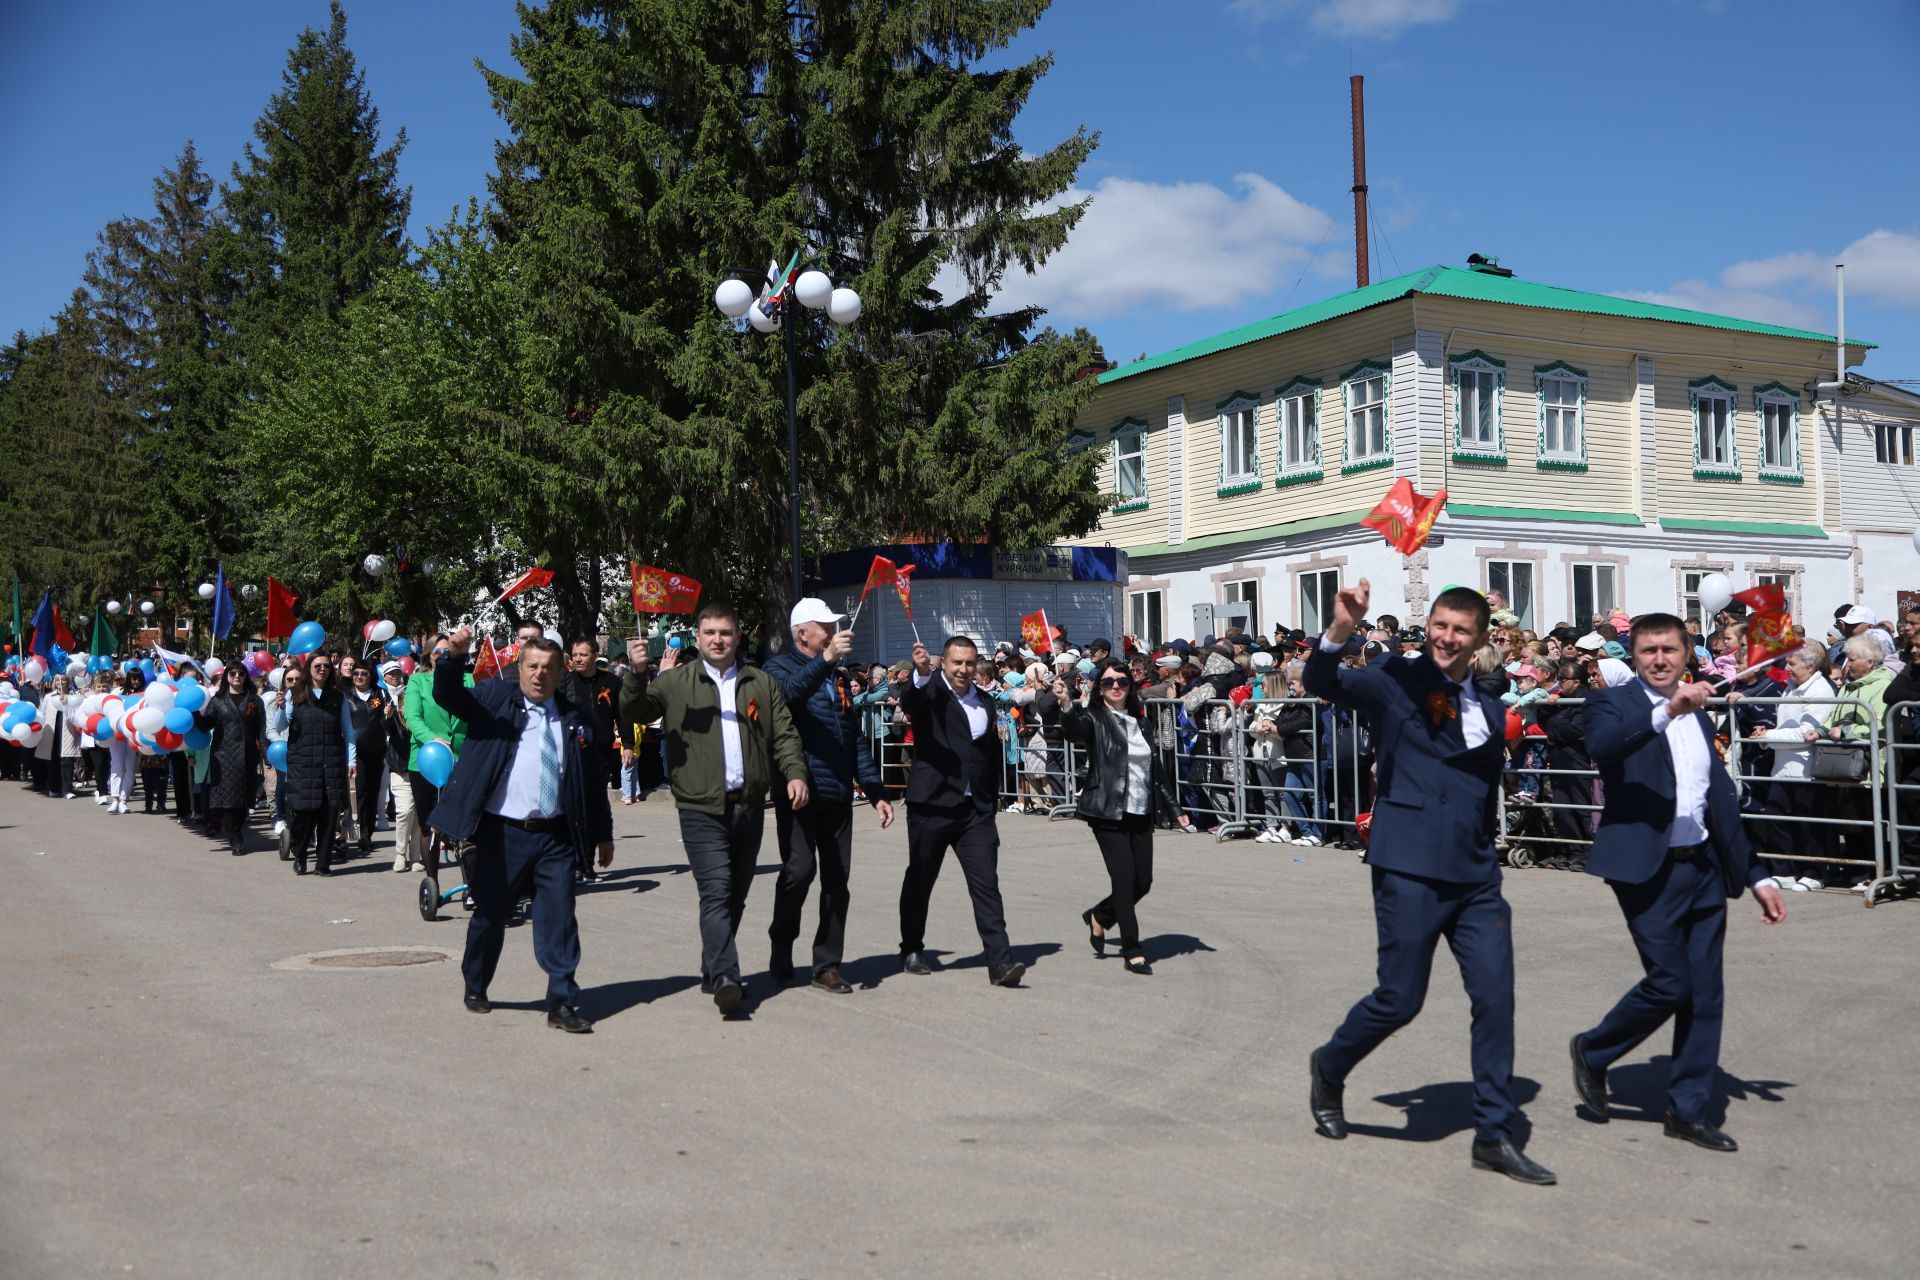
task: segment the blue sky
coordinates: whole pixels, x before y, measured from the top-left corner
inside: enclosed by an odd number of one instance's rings
[[[1095,200],[1073,243],[1036,276],[1007,282],[1007,299],[1047,304],[1055,324],[1091,327],[1115,359],[1164,349],[1352,285],[1347,75],[1366,75],[1369,169],[1376,219],[1374,277],[1489,252],[1527,278],[1832,331],[1834,261],[1848,261],[1848,331],[1880,344],[1863,369],[1876,377],[1920,379],[1920,166],[1912,158],[1920,114],[1920,5],[1910,0],[1608,0],[1607,4],[1503,0],[1060,0],[1014,54],[1052,50],[1058,61],[1018,126],[1021,144],[1039,150],[1084,123],[1103,136],[1077,187]],[[302,24],[325,24],[325,0],[111,0],[91,5],[9,4],[0,20],[0,117],[9,120],[8,184],[0,193],[0,329],[37,328],[66,300],[99,227],[115,215],[147,212],[150,180],[191,135],[214,173],[224,178],[279,77],[286,49]],[[499,128],[472,60],[507,66],[515,12],[504,0],[362,0],[348,5],[350,36],[387,129],[408,128],[401,178],[413,186],[416,233],[483,189]]]

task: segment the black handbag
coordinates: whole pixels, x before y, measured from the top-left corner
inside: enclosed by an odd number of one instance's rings
[[[1858,783],[1866,779],[1868,767],[1868,752],[1866,743],[1848,741],[1821,741],[1813,744],[1811,766],[1812,777],[1816,780],[1836,782]]]

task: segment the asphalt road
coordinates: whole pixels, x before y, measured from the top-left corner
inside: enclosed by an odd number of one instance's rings
[[[1314,1137],[1306,1111],[1305,1057],[1371,983],[1373,928],[1364,870],[1349,853],[1162,836],[1142,922],[1157,974],[1140,979],[1090,955],[1078,918],[1104,879],[1088,834],[1075,823],[1003,815],[1002,882],[1026,988],[989,986],[957,867],[942,874],[928,937],[948,967],[930,979],[898,973],[895,909],[905,837],[864,815],[856,842],[847,996],[771,988],[764,971],[774,863],[771,829],[742,932],[752,1016],[724,1022],[698,989],[694,897],[667,797],[615,811],[619,852],[612,877],[580,899],[589,1037],[547,1029],[527,929],[511,933],[488,1017],[464,1011],[454,963],[371,969],[274,968],[293,957],[343,947],[462,947],[462,918],[421,921],[409,878],[376,859],[331,880],[297,879],[269,852],[235,860],[165,819],[43,799],[0,784],[0,1277],[903,1276],[1911,1276],[1917,1247],[1916,903],[1865,909],[1847,893],[1790,895],[1790,921],[1768,929],[1744,900],[1730,925],[1724,1083],[1738,1155],[1714,1155],[1662,1137],[1663,1036],[1614,1070],[1615,1119],[1604,1126],[1575,1117],[1565,1044],[1640,975],[1610,893],[1590,878],[1543,870],[1509,873],[1519,971],[1517,1076],[1533,1154],[1561,1177],[1543,1190],[1470,1169],[1466,1003],[1451,963],[1440,959],[1425,1012],[1349,1080],[1350,1141]]]

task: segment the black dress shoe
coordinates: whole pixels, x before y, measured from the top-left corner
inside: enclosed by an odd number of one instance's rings
[[[575,1006],[562,1004],[550,1009],[547,1016],[547,1022],[549,1026],[574,1034],[592,1033],[593,1023],[579,1013]]]
[[[903,970],[905,973],[923,976],[931,975],[934,971],[920,951],[905,952],[902,957]]]
[[[847,994],[853,991],[852,986],[842,977],[837,968],[829,967],[815,973],[810,984],[815,989],[837,994]]]
[[[1125,967],[1129,973],[1145,976],[1150,976],[1154,973],[1151,964],[1143,957],[1134,957],[1126,960]]]
[[[469,991],[465,993],[464,1000],[465,1007],[471,1012],[483,1014],[492,1012],[492,1007],[486,995],[480,992]]]
[[[1026,964],[1016,961],[1004,966],[989,967],[988,976],[993,985],[1003,987],[1014,987],[1020,985],[1020,981],[1026,971]]]
[[[1517,1181],[1532,1185],[1553,1185],[1558,1181],[1553,1173],[1530,1159],[1513,1144],[1510,1138],[1503,1137],[1497,1142],[1473,1141],[1471,1162],[1473,1168],[1501,1173]]]
[[[1093,917],[1093,912],[1091,908],[1082,913],[1081,918],[1088,928],[1090,945],[1096,957],[1104,957],[1105,936],[1099,929]]]
[[[790,957],[785,957],[775,954],[769,961],[769,974],[779,986],[790,986],[795,982],[796,972]]]
[[[1592,1068],[1584,1057],[1581,1035],[1575,1034],[1570,1043],[1574,1087],[1579,1099],[1596,1116],[1603,1121],[1609,1118],[1609,1101],[1605,1071]]]
[[[1706,1124],[1695,1124],[1681,1121],[1669,1110],[1665,1113],[1663,1131],[1666,1136],[1684,1140],[1711,1151],[1730,1153],[1739,1150],[1736,1141],[1725,1132]]]
[[[1318,1065],[1317,1050],[1310,1054],[1309,1062],[1310,1084],[1310,1110],[1315,1123],[1315,1131],[1322,1136],[1340,1141],[1349,1135],[1343,1108],[1344,1084],[1333,1084],[1325,1078]]]
[[[744,994],[743,986],[735,979],[729,976],[722,976],[712,981],[711,991],[715,1005],[723,1015],[731,1015],[740,1007]]]
[[[308,874],[308,866],[306,856],[297,854],[293,858],[294,873],[298,876],[304,876]]]

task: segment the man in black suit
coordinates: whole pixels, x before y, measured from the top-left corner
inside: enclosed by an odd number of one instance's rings
[[[495,679],[468,686],[464,682],[472,634],[466,627],[447,639],[449,654],[434,667],[434,702],[468,726],[457,764],[434,809],[430,824],[451,842],[474,841],[469,884],[474,902],[462,965],[466,1008],[479,1014],[492,1011],[486,992],[497,966],[511,909],[525,887],[532,891],[533,951],[548,980],[548,1025],[573,1033],[590,1033],[593,1024],[577,1010],[580,946],[575,910],[574,866],[585,849],[596,849],[600,867],[610,865],[614,851],[608,793],[601,778],[590,776],[585,753],[594,733],[589,712],[559,693],[562,662],[559,645],[541,636],[524,641],[514,680]]]
[[[911,676],[904,672],[894,678],[900,704],[910,719],[914,736],[914,755],[906,791],[909,861],[900,896],[903,970],[924,976],[934,971],[922,952],[930,896],[948,849],[952,848],[965,877],[993,985],[1018,986],[1026,966],[1012,957],[997,878],[998,837],[995,811],[1003,748],[995,732],[993,711],[974,684],[979,654],[974,640],[958,636],[946,640],[938,666],[924,645],[915,643]]]
[[[1681,683],[1690,642],[1680,617],[1650,613],[1634,621],[1629,638],[1637,678],[1625,684],[1586,693],[1587,747],[1601,772],[1605,799],[1586,870],[1607,880],[1622,910],[1646,976],[1622,997],[1597,1026],[1571,1039],[1575,1091],[1598,1120],[1608,1118],[1606,1070],[1671,1019],[1674,1029],[1664,1133],[1710,1150],[1731,1153],[1738,1145],[1710,1117],[1724,1006],[1722,967],[1728,901],[1751,887],[1767,924],[1782,922],[1787,912],[1780,891],[1745,835],[1738,795],[1714,748],[1714,726],[1703,710],[1713,691],[1706,683]]]

